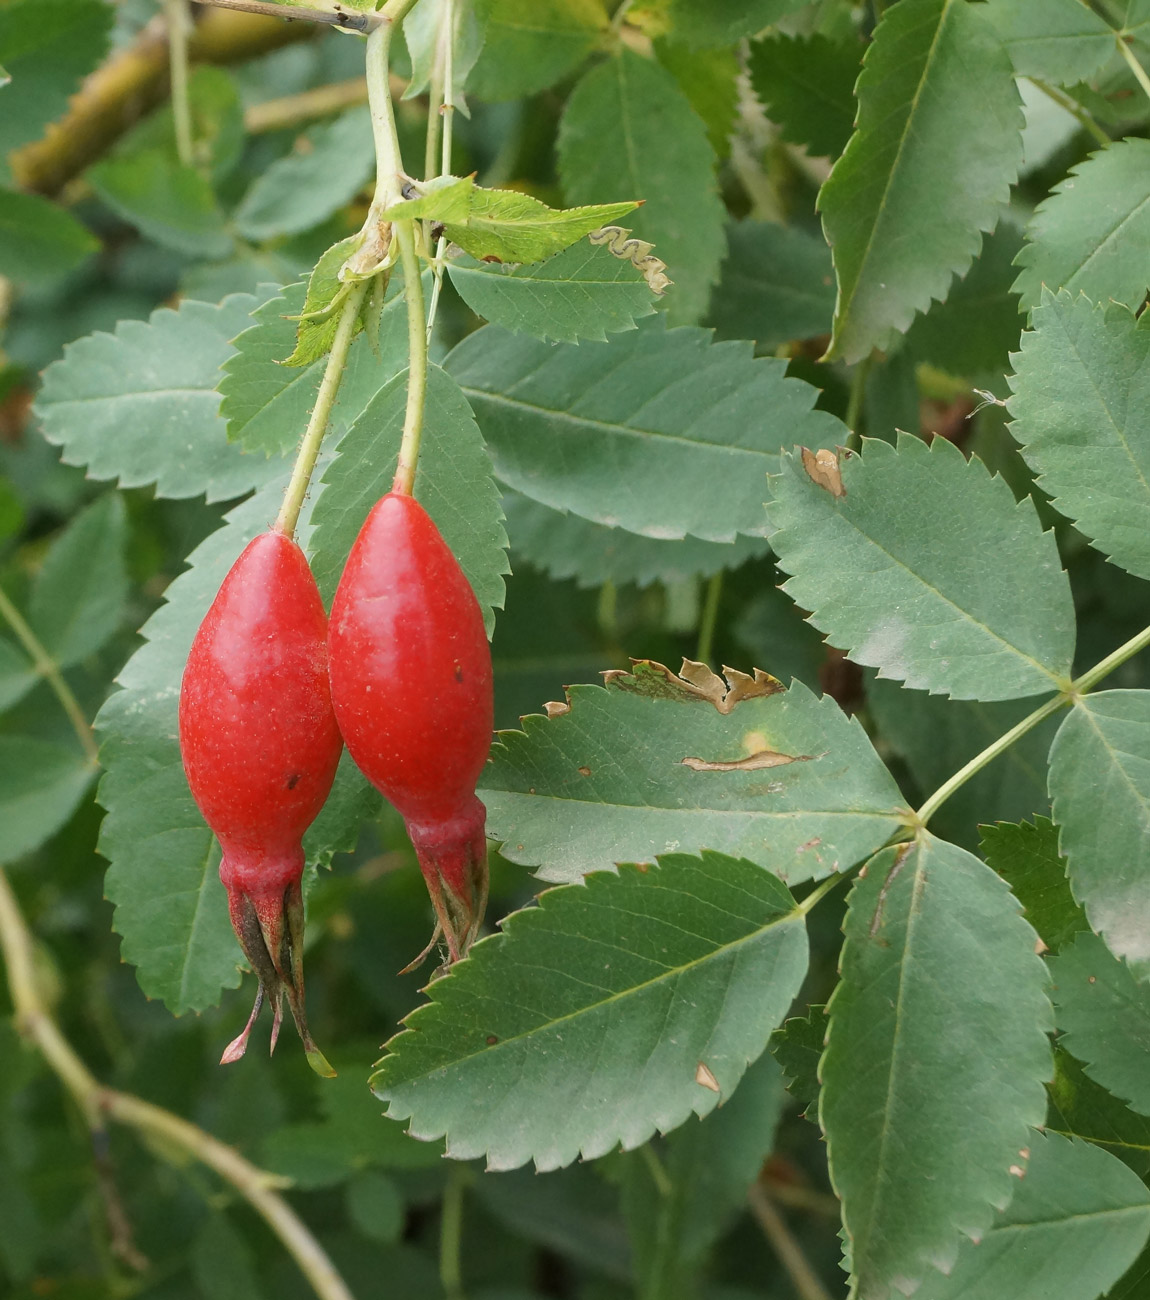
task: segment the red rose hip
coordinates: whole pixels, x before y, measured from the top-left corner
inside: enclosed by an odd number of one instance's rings
[[[312,1041],[306,1021],[302,967],[303,911],[300,882],[304,865],[302,837],[328,797],[343,745],[331,706],[327,672],[326,620],[319,592],[302,550],[283,533],[270,531],[254,539],[235,562],[196,634],[182,679],[179,712],[180,749],[191,792],[222,848],[220,874],[227,891],[232,925],[261,984],[245,1031],[224,1051],[224,1062],[240,1058],[265,996],[274,1004],[273,1050],[280,1025],[282,996],[286,994],[310,1063],[321,1075],[334,1073]]]
[[[493,724],[492,662],[481,610],[467,578],[430,517],[413,497],[392,491],[375,504],[351,550],[332,607],[328,639],[332,699],[341,732],[357,765],[403,816],[426,881],[452,961],[464,954],[478,931],[487,897],[485,810],[473,791],[490,747]]]

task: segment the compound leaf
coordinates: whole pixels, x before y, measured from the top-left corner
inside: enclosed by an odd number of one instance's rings
[[[1044,1082],[1051,1074],[1048,1032],[1053,1027],[1043,962],[1035,954],[1036,936],[1004,882],[968,852],[924,833],[917,843],[885,849],[869,862],[851,892],[841,962],[842,978],[829,1004],[830,1026],[822,1068],[820,1120],[826,1135],[833,1183],[841,1199],[857,1293],[871,1300],[888,1300],[908,1294],[938,1270],[949,1272],[960,1255],[960,1238],[982,1239],[1015,1191],[1014,1174],[1045,1115]]]
[[[1073,656],[1075,627],[1069,584],[1059,560],[1053,533],[1043,533],[1032,500],[1016,502],[1008,485],[974,458],[968,462],[953,444],[938,437],[930,446],[914,436],[899,435],[897,448],[881,440],[865,439],[863,454],[842,459],[840,495],[816,483],[797,456],[783,455],[781,473],[771,481],[771,540],[782,568],[793,576],[784,587],[800,607],[811,611],[810,621],[855,660],[907,685],[962,699],[1001,700],[1050,691],[1065,683]]]
[[[853,131],[856,109],[854,86],[859,74],[863,48],[857,40],[833,41],[822,35],[799,37],[779,33],[752,44],[749,65],[753,88],[785,139],[807,147],[814,156],[839,157]]]
[[[430,1002],[411,1013],[371,1080],[391,1119],[411,1119],[409,1131],[421,1139],[447,1135],[447,1154],[460,1160],[486,1155],[489,1169],[512,1169],[532,1159],[540,1171],[605,1154],[619,1144],[629,1150],[728,1099],[796,994],[807,968],[807,940],[802,917],[783,884],[753,863],[708,852],[697,858],[672,853],[643,868],[630,867],[541,894],[537,905],[509,916],[501,933],[475,944],[468,959],[429,987]]]
[[[852,363],[887,345],[934,299],[944,298],[953,274],[965,272],[979,248],[981,233],[993,228],[1022,161],[1022,111],[1011,65],[998,34],[980,9],[961,0],[903,0],[885,11],[865,58],[858,84],[858,128],[819,194],[825,232],[832,249],[840,288],[830,351]],[[936,202],[941,191],[949,195],[946,205]]]
[[[845,870],[887,840],[908,814],[895,785],[856,721],[848,720],[830,697],[817,698],[798,682],[785,691],[765,674],[755,679],[727,673],[734,690],[698,665],[684,664],[692,679],[676,678],[664,666],[640,661],[632,672],[607,674],[606,687],[575,686],[553,717],[526,716],[523,731],[501,731],[480,784],[491,836],[503,842],[504,857],[536,868],[543,879],[566,882],[621,861],[650,861],[662,853],[710,848],[750,858],[791,884]]]
[[[733,542],[736,533],[765,536],[764,474],[777,467],[779,449],[797,437],[827,447],[846,434],[840,422],[826,412],[811,410],[817,391],[800,381],[785,377],[786,363],[772,358],[753,359],[751,343],[711,343],[708,331],[690,327],[668,330],[659,316],[605,344],[549,345],[489,326],[470,335],[450,353],[445,366],[463,388],[491,450],[498,479],[535,500],[596,522],[664,540],[690,535],[715,542]]]

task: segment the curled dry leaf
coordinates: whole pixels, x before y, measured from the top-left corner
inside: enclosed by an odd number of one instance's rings
[[[827,449],[812,451],[804,447],[801,451],[802,464],[809,477],[818,485],[828,491],[834,496],[840,498],[846,496],[846,489],[842,482],[838,454],[834,451]]]
[[[744,700],[774,695],[787,689],[779,680],[757,668],[749,675],[724,665],[723,672],[726,682],[704,664],[684,658],[679,676],[658,662],[647,660],[632,660],[632,671],[610,670],[602,674],[605,684],[652,698],[693,699],[708,701],[722,714],[729,714],[737,704]]]

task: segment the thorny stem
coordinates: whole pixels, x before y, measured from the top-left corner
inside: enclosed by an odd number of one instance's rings
[[[165,0],[165,13],[168,36],[171,96],[178,159],[183,166],[190,167],[194,161],[191,112],[188,85],[188,41],[190,22],[185,0]]]
[[[49,684],[69,719],[89,762],[93,767],[98,766],[98,748],[89,723],[75,695],[64,678],[60,670],[32,629],[5,593],[0,588],[0,615],[8,624],[16,637],[32,659],[34,668]]]
[[[713,647],[714,636],[723,583],[723,572],[720,568],[709,580],[700,621],[698,643],[695,657],[697,661],[709,665]]]
[[[1072,115],[1089,134],[1102,146],[1109,146],[1111,139],[1090,113],[1075,99],[1058,88],[1038,78],[1030,77],[1029,80],[1050,99]]]
[[[428,156],[425,161],[425,179],[430,179],[434,162],[432,141],[437,132],[431,128],[437,116],[442,120],[441,152],[439,174],[447,175],[451,173],[454,111],[454,80],[455,0],[445,0],[438,37],[438,53],[442,54],[439,95],[435,94],[436,82],[432,83],[429,107]],[[444,258],[448,241],[441,235],[436,245],[431,298],[427,318],[426,332],[427,342],[430,343],[437,313],[444,275]],[[435,111],[436,97],[441,101],[437,115]]]
[[[275,529],[292,539],[294,534],[342,378],[349,349],[354,335],[360,308],[371,282],[366,281],[353,287],[343,307],[330,353],[312,413],[301,444],[281,509],[274,525]]]
[[[257,1211],[295,1259],[321,1300],[354,1300],[328,1255],[276,1189],[283,1181],[247,1161],[238,1152],[182,1118],[138,1097],[102,1086],[67,1041],[46,1006],[37,980],[33,938],[5,873],[0,868],[0,952],[3,956],[17,1028],[40,1052],[77,1103],[93,1132],[101,1132],[105,1115],[180,1149],[209,1167],[232,1185]]]
[[[1150,98],[1150,77],[1130,48],[1122,34],[1117,34],[1116,41],[1119,51],[1127,63],[1136,79],[1146,95]]]
[[[788,1275],[797,1294],[803,1300],[830,1300],[830,1296],[802,1251],[782,1215],[760,1183],[754,1183],[748,1193],[749,1206],[771,1247]]]
[[[465,1300],[462,1279],[462,1236],[464,1197],[468,1178],[466,1167],[455,1165],[450,1168],[445,1187],[441,1210],[439,1265],[440,1281],[447,1300]]]

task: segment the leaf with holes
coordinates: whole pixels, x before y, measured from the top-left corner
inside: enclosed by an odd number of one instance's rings
[[[657,1132],[669,1132],[694,1114],[705,1115],[734,1091],[748,1064],[757,1058],[797,991],[807,969],[807,940],[802,916],[783,884],[753,863],[708,852],[698,858],[672,854],[649,866],[590,876],[585,883],[544,892],[537,905],[507,917],[502,933],[478,942],[468,959],[429,987],[430,1001],[409,1016],[370,1081],[392,1119],[410,1119],[409,1132],[424,1139],[447,1135],[447,1155],[460,1160],[486,1156],[489,1169],[512,1169],[532,1159],[541,1171],[640,1145]]]

